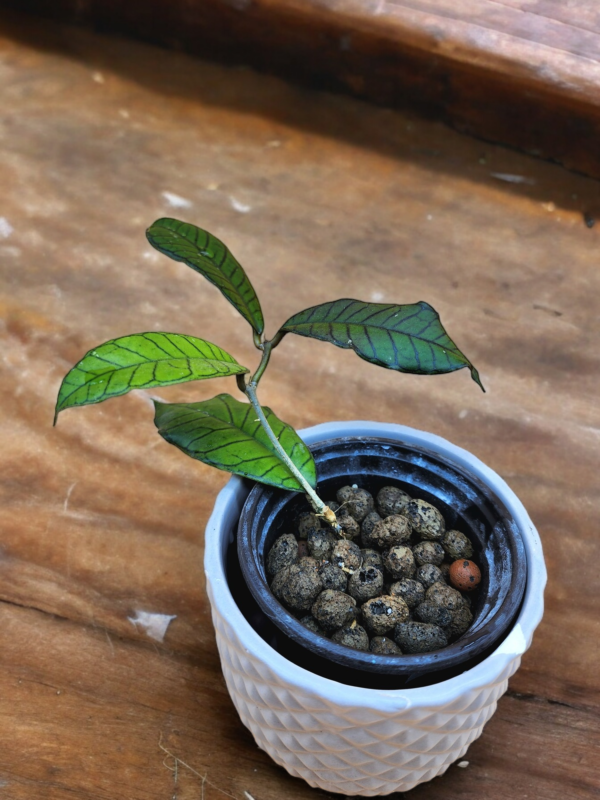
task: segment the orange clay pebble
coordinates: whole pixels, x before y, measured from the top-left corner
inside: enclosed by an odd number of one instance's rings
[[[481,580],[481,573],[477,565],[471,561],[463,559],[459,559],[450,565],[449,576],[450,583],[457,589],[464,592],[468,592],[474,590],[479,584]]]

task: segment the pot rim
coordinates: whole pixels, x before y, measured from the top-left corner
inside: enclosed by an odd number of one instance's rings
[[[372,689],[353,686],[322,677],[289,661],[266,643],[247,622],[232,597],[227,581],[221,539],[232,534],[229,521],[224,527],[223,519],[231,515],[231,503],[236,507],[236,520],[248,492],[248,486],[239,477],[232,477],[219,494],[206,530],[205,573],[215,599],[219,604],[219,612],[230,621],[245,648],[251,651],[274,671],[285,674],[286,683],[339,704],[366,707],[384,703],[387,710],[408,708],[418,700],[419,706],[437,706],[452,702],[460,696],[508,670],[512,672],[511,663],[530,646],[533,633],[541,619],[543,611],[543,591],[547,576],[539,537],[523,505],[503,479],[469,452],[436,435],[398,424],[361,421],[324,423],[298,432],[307,445],[338,437],[385,437],[400,440],[409,445],[424,446],[444,456],[492,487],[511,512],[520,529],[527,556],[527,583],[522,607],[515,624],[500,645],[483,661],[455,677],[420,688],[396,689]]]
[[[453,508],[469,507],[485,502],[492,517],[485,522],[471,520],[470,533],[483,548],[478,557],[482,570],[492,575],[489,596],[486,587],[476,601],[473,624],[457,640],[434,652],[404,653],[401,658],[346,648],[310,630],[273,595],[266,569],[263,535],[275,521],[275,517],[290,513],[290,507],[303,497],[296,493],[281,493],[259,483],[254,485],[244,504],[237,529],[238,561],[244,581],[258,607],[277,629],[278,645],[263,632],[262,636],[284,655],[307,669],[341,682],[368,687],[370,681],[396,681],[395,688],[423,685],[423,681],[436,682],[465,671],[497,646],[512,627],[524,597],[527,569],[527,560],[521,534],[509,511],[491,487],[476,479],[472,472],[459,469],[455,462],[424,446],[413,447],[388,437],[350,437],[332,439],[312,445],[319,476],[319,485],[327,497],[335,494],[320,481],[333,478],[347,484],[355,481],[360,485],[377,475],[380,483],[401,480],[405,471],[409,487],[403,486],[411,495],[420,496],[422,491],[430,492],[436,505],[436,487],[428,484],[434,475],[433,483],[450,483],[459,496],[452,498],[443,491],[437,500]],[[374,475],[367,464],[351,466],[352,478],[348,474],[348,460],[353,461],[355,455],[359,462],[363,457],[388,460],[387,466],[373,464]],[[295,642],[305,655],[293,656],[280,645]],[[424,466],[424,474],[419,477],[411,472]],[[448,528],[465,525],[457,520]],[[352,679],[345,673],[349,669],[353,671]],[[503,542],[500,554],[498,548],[500,538]],[[336,466],[328,468],[331,458]],[[284,524],[280,532],[291,528]],[[303,656],[316,662],[302,661]],[[485,530],[484,540],[478,540]]]

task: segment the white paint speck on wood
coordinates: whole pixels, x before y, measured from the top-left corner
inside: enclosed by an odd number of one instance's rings
[[[232,196],[230,200],[232,208],[240,213],[247,213],[251,210],[251,206],[243,203],[238,200]]]
[[[13,227],[10,223],[5,217],[0,217],[0,238],[9,238],[14,231]]]
[[[169,615],[136,610],[135,617],[128,617],[128,620],[135,626],[143,629],[149,637],[159,642],[163,641],[168,627],[171,621],[175,619],[177,615]]]
[[[163,191],[161,196],[165,199],[169,206],[176,208],[189,208],[193,205],[191,201],[183,197],[171,192],[167,191]]]

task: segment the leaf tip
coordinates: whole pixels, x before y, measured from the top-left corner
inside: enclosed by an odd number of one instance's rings
[[[486,393],[486,390],[481,380],[477,369],[472,365],[469,366],[472,378],[481,389],[483,393]]]
[[[166,223],[171,221],[170,218],[159,218],[152,223],[145,231],[146,237],[151,245],[156,248],[157,246],[153,238],[155,231],[156,227],[164,227]]]
[[[59,414],[63,411],[69,406],[65,405],[64,398],[61,401],[61,394],[64,382],[64,379],[61,385],[61,389],[57,398],[56,404],[55,406],[52,426],[56,427]]]
[[[147,239],[150,244],[154,247],[153,234],[153,230],[159,221],[156,221],[146,229],[145,234]]]
[[[160,415],[164,408],[168,404],[155,399],[151,398],[154,405],[154,418],[153,422],[157,428],[160,428],[160,424],[159,419]]]

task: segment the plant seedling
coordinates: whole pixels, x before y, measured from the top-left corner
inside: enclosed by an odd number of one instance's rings
[[[344,298],[304,309],[290,317],[268,341],[264,334],[264,320],[257,294],[241,265],[218,238],[194,225],[162,217],[147,230],[147,238],[153,247],[176,261],[181,261],[213,283],[252,327],[254,346],[263,354],[254,374],[217,345],[188,335],[160,332],[140,333],[113,339],[92,349],[67,373],[60,387],[53,421],[66,408],[98,403],[136,389],[145,389],[222,376],[235,376],[238,388],[249,402],[239,401],[227,393],[195,403],[166,403],[155,401],[155,424],[161,436],[191,457],[223,470],[284,489],[305,493],[313,509],[340,532],[334,512],[316,495],[317,475],[312,454],[293,428],[258,401],[257,388],[273,351],[288,333],[318,339],[355,352],[361,358],[373,364],[401,372],[430,375],[468,368],[474,381],[483,389],[477,370],[447,334],[436,311],[426,301],[406,305],[370,303]]]

